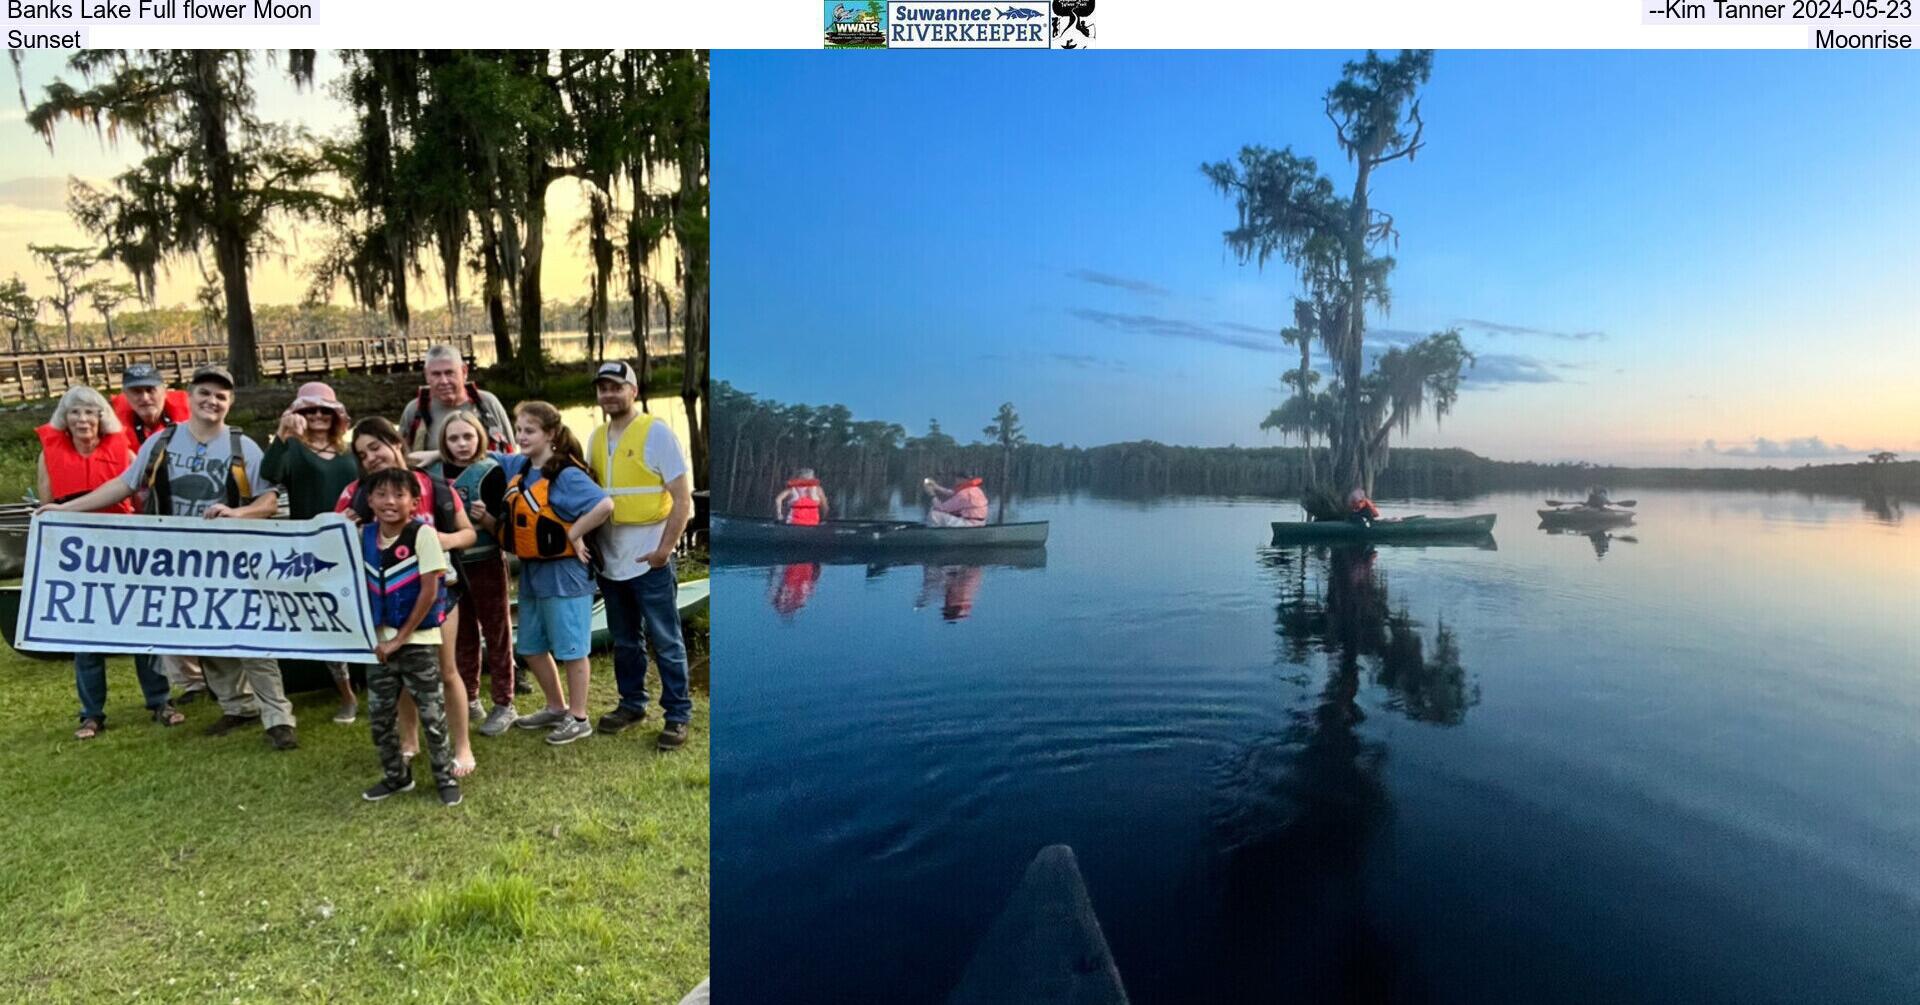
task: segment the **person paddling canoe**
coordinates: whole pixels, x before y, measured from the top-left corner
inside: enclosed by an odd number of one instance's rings
[[[934,501],[927,517],[927,525],[938,527],[978,527],[986,525],[990,505],[982,487],[982,478],[965,475],[951,488],[940,485],[930,478],[923,480],[923,488]]]
[[[776,498],[776,518],[787,524],[799,526],[817,526],[827,517],[828,503],[820,483],[812,469],[803,467],[786,484],[786,488]]]
[[[1361,487],[1356,487],[1348,494],[1347,501],[1350,521],[1365,526],[1381,519],[1380,512]]]

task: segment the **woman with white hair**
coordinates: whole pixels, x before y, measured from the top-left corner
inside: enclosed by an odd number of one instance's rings
[[[100,393],[87,386],[74,386],[62,396],[47,424],[36,429],[43,446],[37,469],[37,488],[42,501],[60,502],[82,496],[110,480],[120,477],[134,459],[118,418]],[[75,734],[76,739],[92,739],[105,729],[106,657],[99,653],[75,653],[76,691],[80,702],[80,725]],[[156,669],[154,656],[135,656],[135,670],[153,721],[168,727],[184,723],[185,717],[171,705],[169,680]],[[130,497],[100,512],[130,514],[133,501]]]

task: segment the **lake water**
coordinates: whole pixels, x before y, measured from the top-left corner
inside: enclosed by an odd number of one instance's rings
[[[717,541],[715,662],[727,669],[714,697],[713,965],[743,1001],[940,1001],[1036,852],[1052,842],[1071,845],[1133,1001],[1920,1001],[1920,513],[1902,523],[1843,500],[1736,494],[1637,492],[1640,525],[1603,540],[1538,530],[1537,497],[1510,495],[1419,506],[1423,512],[1498,512],[1497,547],[1269,547],[1268,523],[1298,511],[1270,501],[1027,501],[1010,518],[1053,521],[1046,553],[1019,566],[736,565]]]

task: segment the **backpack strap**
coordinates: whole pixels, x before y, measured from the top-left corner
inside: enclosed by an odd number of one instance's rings
[[[246,461],[244,451],[244,438],[238,430],[230,429],[230,452],[229,475],[226,485],[227,504],[231,507],[237,507],[249,502],[253,498],[252,487],[246,471]]]
[[[148,491],[146,506],[147,513],[157,515],[171,515],[170,477],[166,474],[167,449],[173,433],[170,429],[156,444],[141,479]]]
[[[430,389],[422,386],[418,391],[414,402],[415,412],[403,435],[408,450],[425,449],[415,446],[417,434],[420,428],[430,417]]]

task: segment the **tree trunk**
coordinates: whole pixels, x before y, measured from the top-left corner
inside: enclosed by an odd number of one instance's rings
[[[228,135],[225,92],[221,72],[222,53],[217,50],[201,50],[194,53],[195,77],[192,99],[207,167],[214,219],[212,225],[216,262],[223,281],[227,318],[228,364],[237,385],[250,386],[259,382],[256,336],[248,291],[247,248]]]
[[[1365,298],[1366,229],[1370,211],[1368,187],[1372,165],[1366,153],[1362,151],[1356,156],[1357,172],[1350,209],[1347,251],[1349,283],[1345,341],[1339,362],[1343,391],[1340,419],[1339,456],[1335,458],[1337,491],[1344,493],[1355,487],[1371,492],[1371,466],[1365,462],[1361,414],[1360,371],[1365,324]]]
[[[554,174],[541,151],[537,157],[531,157],[528,166],[529,178],[525,214],[519,288],[520,324],[519,367],[524,378],[537,378],[545,373],[542,347],[542,310],[541,271],[544,246],[545,195]]]

